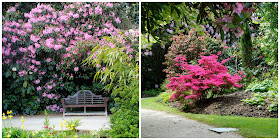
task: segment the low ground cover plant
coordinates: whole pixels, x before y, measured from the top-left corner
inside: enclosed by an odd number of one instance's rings
[[[278,79],[277,77],[273,79],[267,79],[263,81],[256,80],[249,84],[249,85],[246,90],[247,91],[251,91],[255,92],[253,97],[250,99],[247,98],[243,100],[242,101],[247,104],[252,105],[262,106],[266,104],[265,100],[269,100],[272,101],[270,105],[269,105],[267,109],[271,112],[272,111],[278,111]]]
[[[22,125],[20,128],[11,126],[13,120],[12,119],[12,111],[8,111],[7,113],[8,117],[5,116],[5,113],[2,114],[3,124],[4,122],[4,127],[2,130],[2,138],[95,138],[102,137],[103,134],[96,131],[89,132],[85,132],[81,133],[76,130],[76,126],[77,128],[81,123],[80,124],[81,119],[61,120],[60,125],[61,130],[54,130],[55,126],[56,125],[50,126],[49,124],[49,120],[47,111],[45,109],[44,114],[45,112],[45,118],[44,123],[43,121],[44,126],[42,130],[28,131],[23,129],[25,128],[24,121],[24,116],[21,116],[21,119]],[[8,125],[10,126],[5,126],[5,122]]]

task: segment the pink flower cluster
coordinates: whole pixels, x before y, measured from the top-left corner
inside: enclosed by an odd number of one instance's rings
[[[201,56],[201,59],[198,59],[198,65],[191,65],[186,62],[186,57],[178,56],[173,60],[177,62],[175,65],[179,66],[184,73],[183,73],[177,77],[173,77],[169,78],[170,82],[166,85],[167,89],[171,89],[176,92],[171,96],[170,101],[184,97],[186,99],[190,99],[197,100],[201,95],[205,95],[207,90],[211,90],[212,89],[217,90],[220,88],[229,88],[233,86],[239,88],[243,86],[237,83],[245,76],[242,76],[235,74],[233,76],[228,73],[228,69],[225,66],[221,65],[231,58],[222,61],[221,63],[217,61],[219,56],[211,54],[210,56]],[[189,90],[193,91],[191,95],[185,95],[184,93]]]
[[[47,110],[51,110],[55,112],[56,111],[63,112],[63,108],[59,108],[61,107],[56,104],[47,106],[46,107]]]

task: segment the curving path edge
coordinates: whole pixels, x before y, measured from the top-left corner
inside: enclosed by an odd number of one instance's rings
[[[244,138],[240,135],[236,133],[238,132],[230,132],[218,134],[218,133],[210,131],[208,128],[213,128],[215,127],[209,125],[179,116],[166,113],[166,112],[157,111],[146,109],[141,109],[141,137],[144,138]]]

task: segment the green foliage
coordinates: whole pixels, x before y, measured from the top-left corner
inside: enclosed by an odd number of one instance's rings
[[[248,97],[246,100],[240,100],[250,105],[256,105],[261,106],[265,105],[265,97],[267,97],[263,94],[261,93],[258,93],[254,94],[254,98],[253,96],[249,101]]]
[[[250,99],[241,100],[244,102],[250,105],[255,105],[262,106],[266,104],[265,100],[267,99],[273,101],[268,107],[267,109],[271,112],[272,111],[277,111],[278,109],[278,79],[277,77],[273,79],[267,79],[263,81],[260,82],[257,80],[251,83],[250,84],[246,90],[247,91],[251,91],[256,92],[252,98]]]
[[[33,131],[29,131],[23,130],[20,128],[13,127],[9,128],[3,128],[2,131],[2,138],[100,138],[101,135],[94,131],[78,133],[74,133],[71,131],[61,131],[45,130],[37,131],[39,130]]]
[[[165,78],[163,82],[160,86],[161,90],[163,91],[167,90],[166,86],[169,82],[168,78]]]
[[[120,48],[116,47],[112,48],[106,46],[100,49],[97,45],[91,52],[96,54],[93,60],[93,54],[84,62],[95,67],[97,64],[102,64],[105,69],[99,69],[95,75],[95,79],[101,79],[100,81],[103,83],[107,83],[106,88],[107,91],[112,91],[111,95],[115,97],[114,101],[118,105],[111,109],[112,115],[110,116],[111,128],[108,133],[110,137],[118,138],[120,137],[124,138],[139,137],[139,76],[138,55],[135,55],[136,58],[129,57],[124,51],[123,53],[124,48]]]
[[[68,129],[72,131],[76,131],[76,128],[81,125],[81,119],[78,119],[74,118],[76,119],[66,120],[66,124],[65,125]]]
[[[170,98],[173,93],[174,95],[174,92],[171,92],[168,91],[160,93],[157,97],[157,102],[164,104],[169,104],[170,102]]]
[[[30,136],[30,132],[23,131],[23,130],[19,128],[12,127],[10,128],[3,128],[2,131],[2,138],[29,138]]]
[[[264,3],[260,3],[258,7],[256,9],[257,17],[261,18],[260,19],[259,35],[257,40],[260,45],[261,50],[264,52],[266,63],[273,66],[278,66],[277,61],[278,63],[278,3],[276,2],[266,2]]]
[[[120,6],[119,10],[121,11],[115,12],[119,16],[121,21],[123,21],[119,24],[115,26],[118,28],[123,29],[129,29],[134,28],[139,26],[139,3],[137,2],[131,2],[127,3],[120,3],[121,8]]]
[[[269,112],[276,111],[278,111],[278,103],[273,102],[268,106],[267,110],[268,108]]]
[[[47,110],[45,108],[44,113],[45,117],[44,124],[44,128],[45,126],[48,130],[49,124],[49,119]]]
[[[249,85],[246,90],[246,91],[261,92],[266,92],[270,89],[269,88],[273,86],[273,81],[268,79],[265,80],[261,82],[260,82],[257,80],[249,84]]]
[[[192,27],[196,30],[202,28],[197,25],[205,25],[210,26],[212,31],[211,35],[220,34],[222,39],[229,39],[236,41],[238,37],[241,30],[245,30],[244,25],[243,26],[244,21],[250,21],[251,13],[247,11],[252,11],[252,3],[242,3],[242,10],[239,14],[235,13],[237,3],[224,3],[218,2],[214,3],[202,2],[170,2],[160,3],[149,2],[142,3],[141,16],[141,33],[148,33],[154,37],[158,42],[164,41],[168,41],[171,35],[184,32],[188,32]],[[222,19],[230,16],[232,21],[228,22],[222,21],[218,21],[218,19]],[[168,25],[175,23],[176,27]],[[224,28],[229,26],[230,30]],[[168,33],[171,29],[173,33]],[[232,36],[230,38],[226,36],[228,35]]]

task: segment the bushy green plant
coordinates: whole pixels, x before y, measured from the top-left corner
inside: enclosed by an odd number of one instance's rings
[[[170,98],[173,93],[174,95],[174,93],[168,91],[160,93],[157,97],[157,102],[159,102],[163,104],[167,104],[170,103]]]
[[[249,85],[246,90],[246,91],[261,92],[266,92],[270,89],[269,88],[273,86],[273,81],[268,79],[265,80],[261,82],[258,81],[258,80],[251,83]]]
[[[272,111],[277,111],[278,109],[278,77],[274,77],[276,78],[268,79],[267,79],[263,81],[258,81],[258,80],[251,82],[246,90],[247,91],[249,91],[258,92],[253,95],[255,96],[250,99],[241,100],[244,102],[250,105],[256,105],[261,106],[267,104],[265,103],[265,99],[267,99],[273,101],[268,107],[267,109],[271,112]]]
[[[268,108],[269,112],[276,111],[278,111],[278,103],[273,102],[268,106],[267,110]]]
[[[65,125],[68,129],[72,131],[76,131],[76,128],[81,125],[81,119],[78,119],[74,118],[76,119],[66,120],[66,124]]]
[[[260,48],[264,53],[263,55],[265,60],[267,64],[274,66],[278,66],[278,32],[278,3],[276,2],[266,2],[264,3],[260,3],[256,9],[256,16],[260,18],[259,22],[260,20],[259,34],[257,38],[257,43]]]
[[[48,129],[49,127],[49,119],[47,110],[45,108],[44,113],[45,117],[44,124],[44,128]]]
[[[118,106],[111,109],[112,115],[110,116],[111,128],[108,133],[110,137],[118,138],[120,137],[124,138],[139,137],[139,76],[138,53],[134,56],[129,55],[125,52],[125,48],[111,47],[106,45],[100,49],[98,46],[93,49],[91,54],[85,62],[93,67],[97,67],[97,73],[95,74],[95,78],[100,80],[103,83],[107,83],[106,88],[107,91],[112,91],[111,95],[115,98],[114,100]],[[107,38],[107,42],[111,40],[111,38]],[[137,49],[134,50],[137,52]]]
[[[160,86],[161,90],[163,91],[167,90],[166,86],[169,82],[168,78],[166,78]]]
[[[259,107],[265,105],[265,100],[266,96],[262,93],[257,93],[253,95],[255,96],[250,99],[246,98],[245,100],[240,100],[250,105],[258,105]]]
[[[30,138],[31,133],[27,131],[24,131],[20,128],[12,127],[10,128],[3,128],[2,131],[2,138]]]

